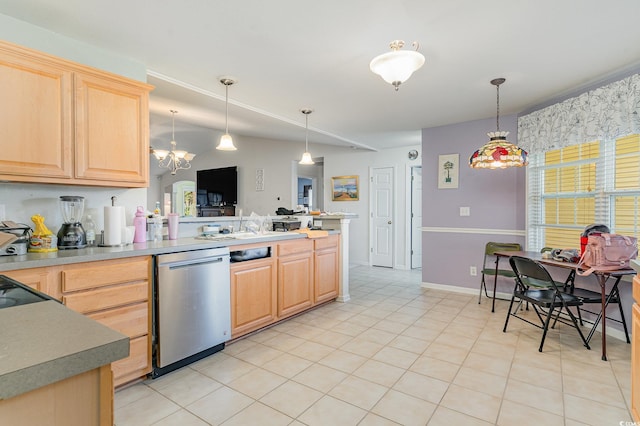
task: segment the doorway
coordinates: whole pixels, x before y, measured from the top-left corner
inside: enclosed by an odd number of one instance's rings
[[[394,257],[394,176],[395,172],[394,167],[371,168],[371,188],[370,192],[371,206],[371,255],[370,260],[372,266],[393,267]]]
[[[324,201],[323,197],[324,191],[324,167],[323,158],[314,158],[315,165],[299,165],[297,161],[293,163],[293,180],[292,185],[294,193],[293,200],[295,205],[307,207],[311,210],[324,210]]]

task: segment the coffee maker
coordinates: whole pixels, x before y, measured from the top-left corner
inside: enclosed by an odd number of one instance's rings
[[[80,221],[82,217],[84,209],[84,197],[78,196],[60,196],[60,204],[64,222],[57,234],[58,242],[58,249],[74,249],[83,248],[87,246],[85,232]]]

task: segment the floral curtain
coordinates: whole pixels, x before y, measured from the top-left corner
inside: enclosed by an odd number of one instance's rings
[[[581,143],[604,139],[611,139],[635,133],[640,133],[640,73],[587,92],[575,97],[518,118],[518,145],[532,154]]]

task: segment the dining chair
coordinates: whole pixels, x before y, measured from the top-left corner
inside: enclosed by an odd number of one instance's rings
[[[487,298],[492,297],[488,293],[486,283],[486,277],[491,275],[494,279],[493,294],[493,303],[495,303],[495,295],[498,276],[514,279],[515,275],[511,269],[497,269],[497,276],[496,273],[496,267],[498,263],[498,259],[495,255],[496,252],[509,251],[521,251],[521,245],[517,243],[489,242],[485,244],[485,249],[481,274],[481,280],[478,304],[480,304],[482,296],[483,290]],[[493,266],[486,264],[493,259],[495,262]],[[495,309],[495,305],[492,303],[492,313]]]
[[[574,327],[578,332],[585,347],[591,349],[578,323],[577,319],[569,307],[578,307],[582,305],[582,301],[578,297],[561,291],[562,283],[554,281],[548,271],[539,263],[529,258],[518,256],[511,256],[509,262],[515,276],[514,290],[512,295],[503,330],[506,333],[509,320],[511,316],[515,317],[543,330],[538,352],[542,352],[547,333],[550,325],[550,321],[557,309],[552,329],[557,321]],[[519,309],[512,309],[516,299],[520,302],[526,302],[533,308],[540,323],[535,323],[518,313]],[[564,310],[572,322],[569,322],[559,315]],[[546,283],[546,287],[541,286]]]

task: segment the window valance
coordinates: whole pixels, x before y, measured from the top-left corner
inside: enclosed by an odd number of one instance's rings
[[[587,92],[580,95],[523,116],[518,118],[518,145],[532,154],[586,142],[604,139],[611,139],[640,132],[640,73]]]

